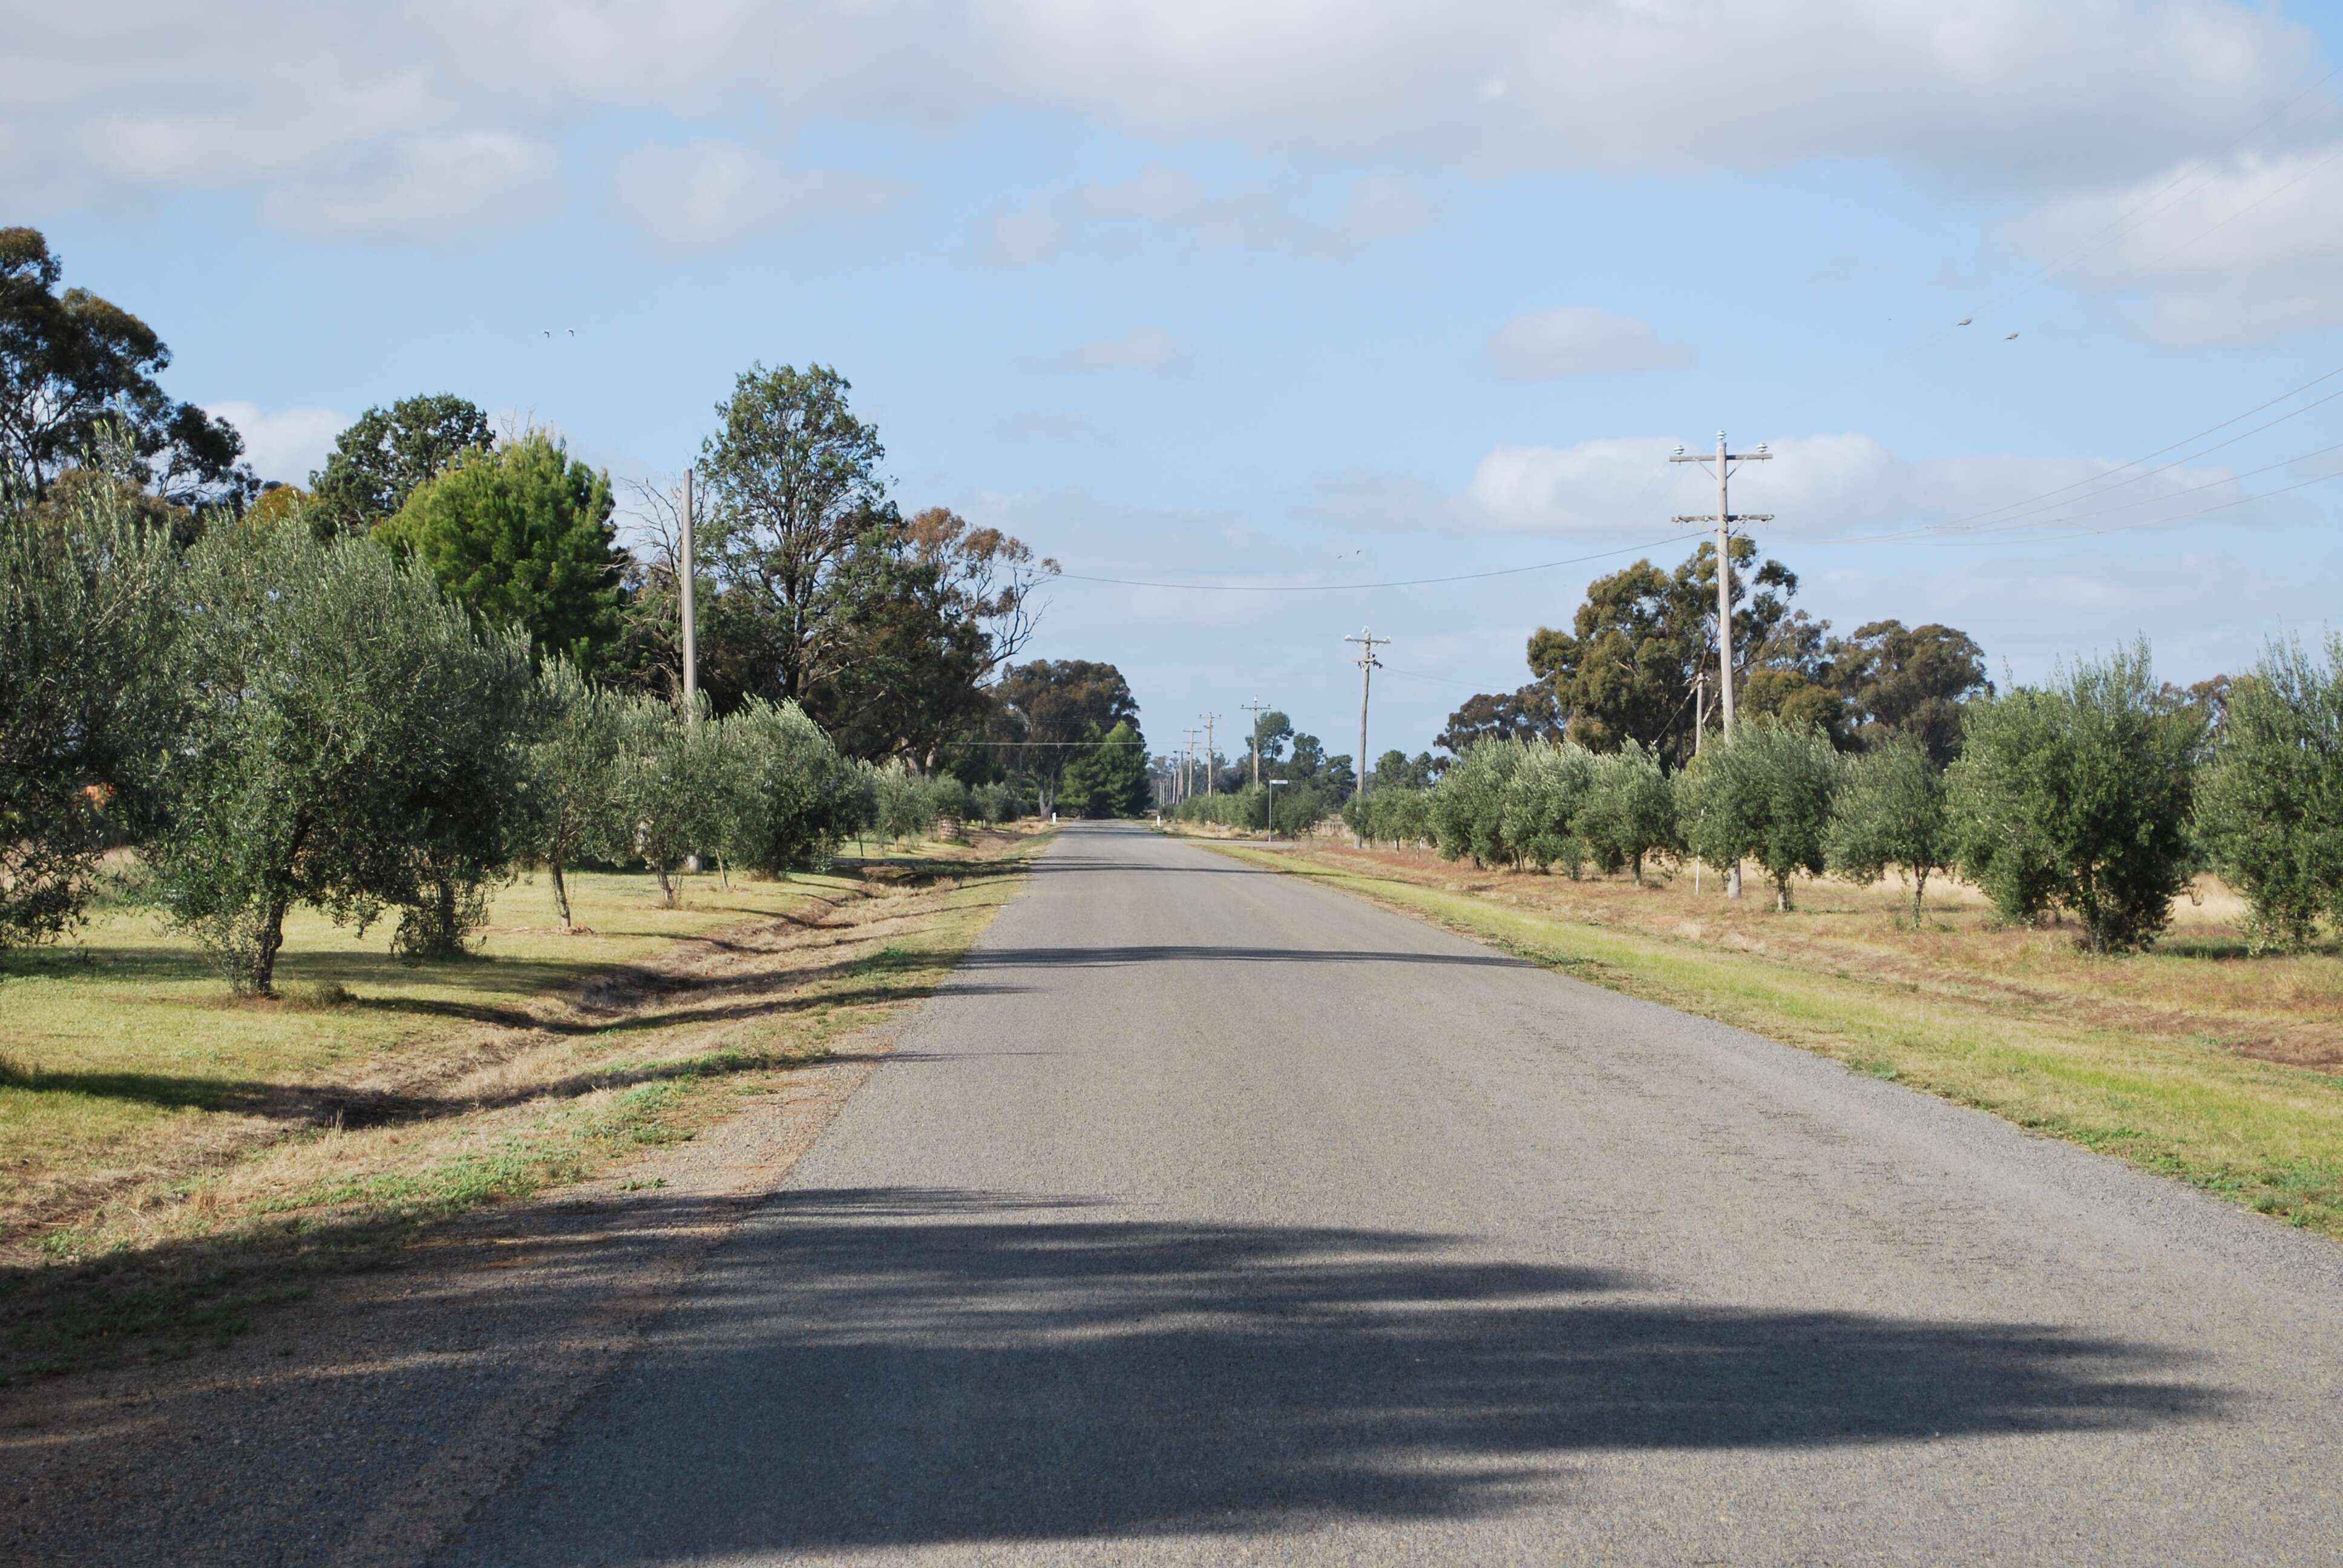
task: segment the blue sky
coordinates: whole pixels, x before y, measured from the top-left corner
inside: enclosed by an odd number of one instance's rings
[[[1345,632],[1389,634],[1370,748],[1421,749],[1463,695],[1520,685],[1527,633],[1567,619],[1586,581],[1713,503],[1698,471],[1664,462],[1675,442],[1772,446],[1734,498],[1840,630],[1882,616],[1964,627],[2016,678],[2140,632],[2177,680],[2242,666],[2272,630],[2321,631],[2343,586],[2331,548],[2343,474],[2341,377],[2131,469],[2122,466],[2343,366],[2343,120],[2331,10],[2177,0],[1912,6],[1845,0],[1443,5],[889,0],[814,5],[393,5],[354,10],[228,0],[209,6],[1,5],[14,42],[0,67],[0,176],[8,220],[43,227],[76,282],[143,314],[174,346],[173,389],[236,417],[267,476],[301,479],[341,425],[370,404],[442,388],[551,427],[618,477],[672,477],[749,361],[835,363],[882,431],[905,506],[951,505],[1091,576],[1293,588],[1454,575],[1620,551],[1587,564],[1432,588],[1225,593],[1061,582],[1033,652],[1120,664],[1158,741],[1258,695],[1351,751],[1358,691]]]

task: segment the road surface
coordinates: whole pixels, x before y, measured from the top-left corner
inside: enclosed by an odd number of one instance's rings
[[[1067,831],[960,971],[770,1202],[705,1268],[634,1359],[594,1395],[443,1555],[449,1563],[2327,1563],[2343,1560],[2343,1274],[2334,1247],[2111,1162],[1753,1037],[1583,985],[1342,895],[1123,826]]]

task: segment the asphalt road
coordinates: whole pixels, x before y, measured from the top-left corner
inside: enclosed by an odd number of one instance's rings
[[[2329,1563],[2343,1561],[2343,1284],[2337,1250],[2193,1192],[1754,1037],[1582,985],[1351,899],[1134,829],[1071,830],[786,1186],[700,1273],[639,1354],[600,1389],[446,1555],[459,1563]]]

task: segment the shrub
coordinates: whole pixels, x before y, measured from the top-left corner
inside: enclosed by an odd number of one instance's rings
[[[1966,708],[1964,751],[1946,777],[1961,870],[1985,890],[2005,920],[2029,920],[2056,907],[2081,919],[2092,951],[2149,944],[2169,923],[2172,901],[2186,887],[2193,866],[2188,835],[2194,758],[2205,732],[2204,713],[2157,690],[2145,641],[2099,661],[2063,668],[2050,688],[2021,688]]]
[[[2254,673],[2231,684],[2223,731],[2210,764],[2197,780],[2195,802],[2197,827],[2216,867],[2248,901],[2247,934],[2254,947],[2298,947],[2312,939],[2320,915],[2343,927],[2343,637],[2329,635],[2323,666],[2310,658],[2294,638],[2270,644]]]
[[[1950,868],[1956,857],[1944,776],[1936,769],[1926,745],[1913,736],[1898,736],[1876,750],[1850,759],[1833,808],[1825,848],[1830,869],[1868,886],[1893,865],[1909,879],[1913,890],[1913,918],[1916,926],[1923,910],[1926,882],[1932,873]]]
[[[1018,785],[1011,780],[999,780],[980,785],[970,792],[973,809],[984,823],[995,826],[1021,818],[1026,812],[1025,799]]]
[[[1775,884],[1778,910],[1791,908],[1790,880],[1799,871],[1818,875],[1825,866],[1825,844],[1833,793],[1840,773],[1837,753],[1819,727],[1790,725],[1764,716],[1743,722],[1731,734],[1710,742],[1681,778],[1679,810],[1690,849],[1713,864],[1728,864],[1745,857],[1755,859]]]
[[[912,771],[901,759],[892,759],[869,769],[874,797],[873,831],[889,845],[906,839],[924,839],[933,831],[936,817],[933,798],[924,779]]]

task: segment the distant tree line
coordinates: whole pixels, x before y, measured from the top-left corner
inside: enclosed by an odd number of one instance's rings
[[[1352,757],[1327,753],[1319,737],[1296,731],[1289,716],[1274,709],[1259,711],[1242,753],[1199,760],[1184,769],[1179,758],[1159,758],[1154,769],[1156,793],[1178,819],[1238,828],[1269,829],[1269,799],[1275,798],[1275,830],[1290,834],[1305,833],[1337,812],[1358,788]]]
[[[1752,861],[1788,909],[1795,878],[1834,871],[1867,884],[1893,869],[1907,880],[1917,919],[1930,878],[1954,871],[1978,887],[2009,922],[2070,916],[2096,952],[2149,945],[2168,927],[2173,905],[2199,870],[2217,870],[2247,902],[2247,932],[2255,949],[2292,948],[2343,930],[2343,638],[2330,638],[2319,655],[2289,638],[2273,641],[2251,673],[2184,692],[2155,681],[2146,643],[2062,666],[2049,682],[1974,697],[1959,706],[1948,767],[1926,731],[1892,732],[1851,751],[1819,720],[1764,711],[1705,742],[1687,765],[1669,769],[1659,749],[1632,738],[1606,752],[1572,739],[1503,737],[1473,740],[1428,789],[1379,789],[1345,811],[1355,832],[1378,842],[1430,844],[1448,858],[1584,874],[1694,858],[1714,865]]]
[[[1458,757],[1481,739],[1571,739],[1598,752],[1636,742],[1674,771],[1698,749],[1700,730],[1718,729],[1715,548],[1704,542],[1670,573],[1644,559],[1591,583],[1568,631],[1541,628],[1526,645],[1532,682],[1511,693],[1476,694],[1453,713],[1435,745]],[[1843,638],[1792,604],[1800,585],[1796,574],[1743,535],[1733,539],[1734,686],[1738,714],[1818,728],[1841,750],[1863,750],[1897,736],[1911,736],[1942,768],[1958,752],[1962,705],[1991,691],[1982,651],[1968,635],[1950,627],[1876,619]]]
[[[884,451],[831,369],[753,367],[739,377],[702,448],[701,691],[683,702],[674,519],[647,490],[653,540],[640,554],[620,545],[612,484],[542,429],[498,436],[475,404],[438,393],[367,410],[304,487],[256,481],[234,430],[159,389],[168,351],[137,318],[62,281],[38,233],[0,229],[0,948],[55,937],[77,921],[106,851],[135,847],[148,894],[240,990],[268,990],[287,912],[305,905],[361,929],[394,916],[394,948],[416,959],[460,951],[482,920],[487,891],[524,864],[544,865],[565,926],[568,869],[583,861],[647,866],[673,897],[672,871],[689,856],[766,872],[820,863],[850,838],[924,835],[940,819],[1006,819],[1058,798],[1115,812],[1144,806],[1144,749],[1129,689],[1111,665],[1013,661],[1039,615],[1035,591],[1057,569],[1015,539],[938,509],[900,517],[879,472]]]

